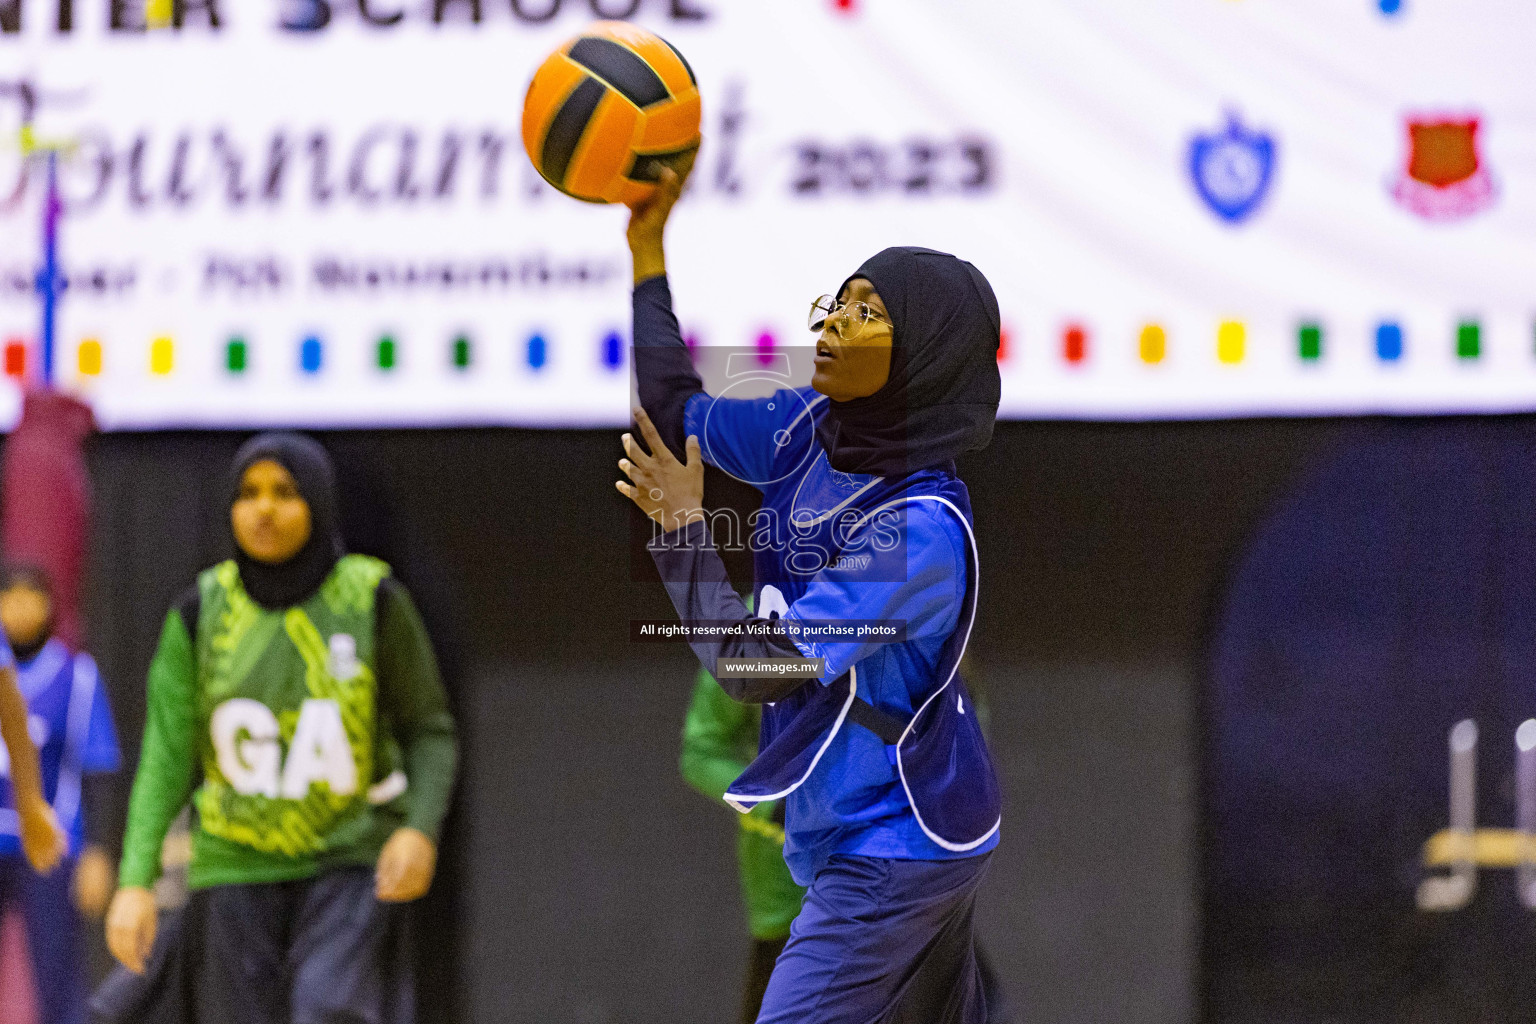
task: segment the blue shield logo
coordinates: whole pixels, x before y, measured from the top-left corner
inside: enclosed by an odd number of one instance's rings
[[[1197,192],[1210,209],[1229,223],[1240,223],[1255,211],[1267,193],[1274,176],[1276,146],[1272,136],[1246,128],[1235,114],[1229,114],[1224,130],[1211,134],[1198,134],[1192,139],[1189,150],[1189,169]]]

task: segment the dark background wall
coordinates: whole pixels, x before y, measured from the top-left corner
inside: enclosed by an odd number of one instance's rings
[[[445,841],[443,873],[423,916],[426,1018],[483,1022],[620,1022],[732,1020],[746,944],[734,873],[732,814],[687,790],[676,771],[678,733],[695,664],[685,647],[629,644],[628,621],[672,614],[632,541],[636,525],[613,487],[618,432],[475,430],[321,434],[339,464],[348,531],[356,548],[389,557],[422,606],[447,668],[466,749],[463,780]],[[1007,792],[1004,840],[987,884],[982,933],[1023,1019],[1042,1022],[1187,1020],[1194,1011],[1197,935],[1195,670],[1206,613],[1227,564],[1261,513],[1300,469],[1352,427],[1335,421],[1256,421],[1159,425],[1000,424],[992,447],[961,464],[975,504],[983,573],[975,659],[992,704],[992,740]],[[101,435],[88,453],[97,494],[89,629],[130,747],[142,726],[144,673],[166,608],[200,568],[227,554],[225,466],[243,434],[162,433]],[[749,496],[712,477],[710,497],[742,502]]]

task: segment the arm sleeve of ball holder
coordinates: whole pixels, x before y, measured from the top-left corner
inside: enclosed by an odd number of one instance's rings
[[[753,614],[731,584],[706,524],[697,520],[653,540],[647,545],[682,624],[752,622],[769,623]],[[771,629],[762,634],[696,639],[688,641],[704,668],[714,674],[719,658],[798,658],[802,654],[786,636]],[[776,702],[806,683],[804,678],[768,679],[718,678],[722,688],[734,699],[745,703]]]
[[[787,426],[804,410],[805,402],[790,388],[770,396],[747,399],[714,398],[707,394],[679,330],[666,277],[657,276],[636,284],[633,294],[634,359],[640,403],[678,459],[684,458],[686,436],[698,436],[705,461],[745,482],[768,480],[779,447],[772,442],[776,431]]]
[[[636,284],[632,295],[634,362],[640,403],[678,459],[684,458],[686,432],[685,411],[692,397],[704,394],[703,382],[696,372],[673,311],[670,291],[666,276],[657,276]]]

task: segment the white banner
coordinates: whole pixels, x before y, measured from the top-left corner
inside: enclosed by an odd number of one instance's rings
[[[591,207],[552,192],[531,169],[518,138],[523,90],[539,60],[595,17],[628,17],[666,37],[692,62],[704,96],[704,152],[669,235],[670,276],[684,329],[703,345],[780,347],[805,344],[804,309],[881,246],[920,243],[971,259],[995,284],[1006,325],[1003,413],[1010,416],[1120,418],[1536,409],[1536,5],[1515,0],[1033,0],[150,0],[146,30],[143,0],[0,0],[0,339],[11,384],[0,388],[0,416],[14,415],[19,376],[36,374],[44,165],[18,142],[28,112],[35,142],[72,144],[63,162],[58,380],[88,396],[107,429],[203,425],[607,425],[628,421],[629,272],[622,208]]]

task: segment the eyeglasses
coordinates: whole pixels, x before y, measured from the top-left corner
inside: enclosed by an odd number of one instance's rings
[[[858,337],[870,321],[878,321],[894,328],[892,322],[874,311],[868,304],[862,301],[840,304],[832,295],[822,295],[811,304],[807,325],[811,331],[819,333],[824,330],[829,319],[835,331],[845,340],[852,340]]]

